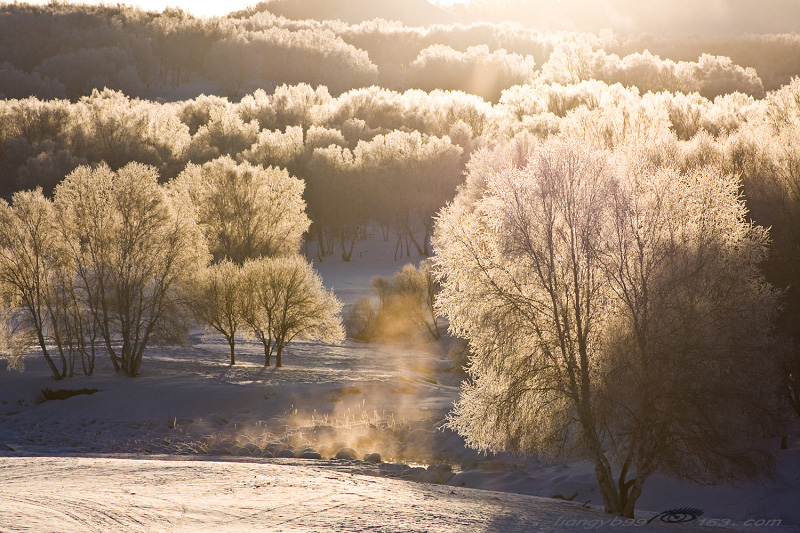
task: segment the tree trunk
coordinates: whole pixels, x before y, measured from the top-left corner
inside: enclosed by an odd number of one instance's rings
[[[262,341],[264,347],[265,361],[265,362],[264,366],[266,367],[270,366],[271,352],[271,350],[270,343]]]
[[[622,507],[620,500],[620,495],[615,485],[614,478],[610,464],[602,449],[601,445],[594,430],[594,424],[591,420],[591,415],[588,414],[588,406],[583,406],[583,410],[579,407],[579,416],[581,419],[582,432],[588,443],[588,456],[594,465],[596,478],[599,486],[604,505],[604,509],[606,513],[615,514],[621,513]]]
[[[231,366],[235,365],[235,352],[234,354],[235,342],[233,336],[232,336],[228,338],[229,348],[230,346],[230,364]]]
[[[277,344],[276,359],[276,367],[282,367],[282,351],[283,347],[281,344]]]
[[[103,338],[111,361],[115,369],[115,372],[119,372],[121,369],[119,358],[114,350],[112,346],[111,341],[108,325],[106,323],[102,330]]]
[[[433,234],[434,219],[432,216],[425,224],[425,233],[423,241],[423,251],[425,256],[429,257],[431,254],[431,246],[430,242]]]
[[[122,337],[122,345],[119,357],[121,368],[123,372],[126,376],[130,376],[130,346],[128,336],[123,330]]]
[[[43,336],[41,332],[37,330],[37,335],[40,347],[51,371],[54,380],[60,380],[64,378],[63,374],[59,372],[48,351],[46,347],[45,341]]]
[[[335,252],[335,241],[336,241],[334,232],[329,229],[325,238],[325,255],[332,256]]]
[[[605,513],[618,514],[622,512],[618,493],[614,485],[613,477],[607,465],[601,460],[595,460],[595,473],[603,500]]]
[[[419,256],[428,255],[424,253],[422,248],[417,241],[414,236],[408,220],[408,214],[406,214],[405,228],[406,238],[407,238],[406,245],[407,248],[406,253],[410,258],[410,254],[408,248],[408,244],[409,240],[416,250]]]
[[[425,325],[429,332],[432,336],[434,340],[438,340],[441,338],[441,334],[439,330],[438,323],[437,325],[435,318],[432,325],[426,321],[428,320],[424,321]]]
[[[352,237],[354,238],[349,239],[349,247],[345,247],[345,237],[343,232],[340,237],[341,239],[342,258],[345,262],[349,262],[351,259],[357,237]]]
[[[135,350],[131,356],[131,377],[137,377],[139,374],[139,370],[141,367],[142,362],[145,348],[149,339],[149,335],[145,335],[145,338],[141,340]]]
[[[316,229],[317,237],[317,258],[319,262],[323,262],[323,258],[326,256],[325,252],[324,233],[322,225],[317,225]]]
[[[634,513],[635,505],[642,492],[642,487],[644,480],[637,476],[634,480],[634,483],[626,497],[625,505],[621,511],[621,516],[628,518],[634,518]]]
[[[91,340],[91,351],[86,350],[85,346],[80,347],[81,353],[81,357],[83,368],[84,374],[88,376],[92,376],[94,368],[95,360],[95,355],[94,340]]]

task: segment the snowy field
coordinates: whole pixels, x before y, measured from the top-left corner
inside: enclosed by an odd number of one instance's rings
[[[0,523],[3,531],[174,531],[377,532],[429,532],[433,531],[508,532],[626,529],[625,525],[612,526],[615,518],[576,503],[522,495],[377,478],[349,473],[329,461],[303,463],[287,460],[233,462],[103,458],[43,457],[0,461],[5,481],[0,489]],[[704,531],[698,525],[654,523],[644,526],[627,528],[639,531]]]
[[[462,439],[441,427],[464,376],[446,356],[449,341],[405,345],[346,343],[338,346],[294,342],[285,349],[283,369],[264,368],[260,345],[241,339],[235,368],[228,365],[227,346],[220,337],[197,331],[188,347],[156,347],[145,357],[140,378],[116,376],[105,358],[99,358],[95,376],[53,382],[41,356],[31,354],[24,373],[0,370],[0,532],[21,531],[551,531],[609,530],[702,531],[709,530],[800,531],[800,446],[795,432],[786,451],[775,450],[779,473],[773,482],[742,487],[700,487],[656,476],[648,480],[638,506],[639,524],[616,523],[604,513],[591,466],[581,462],[555,463],[502,455],[485,457],[465,448]],[[332,257],[316,265],[326,282],[348,306],[367,291],[372,274],[390,275],[406,262],[393,259],[394,245],[364,247],[363,242],[348,265]],[[678,507],[703,510],[697,521],[680,524],[645,521]],[[45,389],[92,390],[63,400],[44,400]]]

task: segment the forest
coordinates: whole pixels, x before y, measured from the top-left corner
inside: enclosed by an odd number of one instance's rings
[[[699,482],[755,477],[768,467],[759,455],[727,448],[697,451],[691,430],[674,431],[670,446],[653,448],[665,429],[681,425],[669,416],[641,424],[641,413],[673,409],[697,426],[715,413],[685,407],[703,403],[687,392],[709,387],[719,395],[708,403],[732,432],[757,419],[766,433],[780,433],[800,411],[800,96],[800,34],[781,33],[688,36],[531,29],[520,24],[480,22],[418,25],[376,18],[358,21],[288,18],[304,10],[288,1],[274,1],[221,17],[197,17],[176,8],[154,13],[122,5],[0,5],[0,215],[0,351],[18,368],[32,346],[41,349],[56,380],[92,371],[97,351],[107,353],[117,370],[136,377],[148,347],[158,342],[181,343],[194,322],[204,324],[227,339],[233,366],[237,334],[247,332],[263,344],[266,366],[294,339],[342,340],[342,305],[309,265],[335,255],[348,262],[373,230],[395,245],[395,258],[432,259],[374,284],[384,311],[416,313],[409,320],[438,340],[443,316],[454,334],[470,341],[470,380],[450,423],[480,449],[552,453],[579,446],[595,462],[607,510],[630,516],[647,475],[661,470],[691,478],[698,463],[712,469]],[[503,420],[501,406],[526,404],[527,365],[538,370],[546,407]],[[382,335],[377,311],[362,301],[351,316],[347,332],[363,341]],[[667,407],[633,402],[618,391],[626,381],[651,391],[654,375],[661,378]],[[736,438],[723,430],[700,434],[709,441],[729,443]],[[609,457],[624,467],[616,489],[610,480]],[[498,374],[522,389],[497,390]],[[585,379],[559,396],[567,376]],[[611,452],[600,452],[606,434],[615,435]],[[518,353],[546,354],[539,360],[514,359]],[[544,426],[543,435],[524,435],[531,424]],[[415,302],[392,300],[390,295],[413,293]],[[563,288],[549,283],[560,275],[570,280]],[[567,259],[542,266],[546,254]],[[487,309],[470,308],[479,294]],[[545,308],[553,320],[535,321]],[[540,235],[532,221],[553,231]]]

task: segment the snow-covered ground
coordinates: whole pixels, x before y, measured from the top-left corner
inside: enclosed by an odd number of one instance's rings
[[[370,477],[341,471],[326,461],[299,463],[285,460],[235,462],[102,458],[45,457],[0,461],[5,480],[0,487],[0,527],[4,531],[109,531],[144,532],[161,531],[390,532],[512,532],[611,529],[614,518],[576,503],[528,496]],[[654,522],[638,531],[700,531],[696,528]]]
[[[220,337],[196,332],[189,347],[157,347],[145,359],[140,377],[133,379],[115,375],[106,359],[99,359],[95,376],[53,381],[39,354],[30,354],[24,374],[0,369],[0,532],[19,531],[565,531],[601,529],[680,531],[724,525],[750,531],[800,531],[800,445],[795,434],[789,450],[776,450],[778,473],[775,482],[741,487],[700,487],[661,477],[650,478],[637,508],[642,522],[670,509],[689,508],[703,510],[697,522],[667,524],[658,519],[646,525],[617,522],[603,513],[591,466],[581,462],[557,463],[503,456],[484,457],[464,447],[462,438],[440,427],[458,393],[462,375],[446,356],[448,341],[410,345],[356,343],[349,340],[338,347],[304,342],[287,346],[283,369],[264,368],[259,344],[241,340],[235,368],[228,365],[227,346]],[[372,274],[390,275],[408,259],[393,260],[394,243],[374,243],[357,248],[350,265],[331,257],[316,265],[325,281],[347,305],[366,293]],[[99,389],[63,400],[42,401],[42,389]]]

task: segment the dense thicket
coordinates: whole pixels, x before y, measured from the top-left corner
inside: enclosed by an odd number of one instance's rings
[[[13,191],[41,187],[47,196],[65,175],[81,164],[106,162],[114,171],[133,160],[157,167],[164,182],[180,174],[198,175],[200,168],[223,155],[233,163],[279,167],[305,182],[304,199],[313,224],[311,235],[320,242],[319,257],[339,251],[348,258],[368,222],[377,222],[398,240],[398,256],[410,247],[426,256],[432,215],[452,197],[469,155],[486,144],[525,133],[537,137],[578,132],[589,141],[613,147],[632,134],[676,148],[683,141],[693,154],[686,158],[721,157],[721,151],[750,149],[756,142],[766,147],[759,152],[769,166],[788,165],[783,147],[794,131],[791,115],[796,84],[758,100],[737,91],[711,100],[699,94],[676,91],[643,94],[637,89],[595,80],[564,81],[521,85],[503,91],[497,105],[459,91],[396,91],[375,87],[352,90],[334,98],[324,87],[280,86],[271,95],[260,89],[236,102],[212,95],[175,103],[159,103],[130,97],[112,90],[97,91],[76,101],[28,99],[0,101],[0,167],[4,195],[9,199]],[[745,186],[753,188],[767,179],[749,178]],[[738,173],[743,162],[723,158]]]
[[[259,249],[261,254],[271,255],[285,248],[296,248],[306,228],[302,194],[314,224],[314,235],[327,244],[319,251],[320,257],[333,253],[338,245],[347,258],[369,222],[377,221],[420,254],[427,254],[432,215],[453,195],[468,153],[481,143],[491,124],[492,107],[478,97],[459,92],[396,92],[375,87],[349,91],[334,99],[325,87],[280,86],[270,95],[261,89],[235,103],[220,97],[205,96],[177,103],[159,103],[130,97],[107,88],[76,101],[27,99],[0,101],[0,170],[3,176],[2,193],[9,198],[13,191],[41,187],[48,196],[63,177],[79,165],[105,163],[115,170],[134,160],[156,167],[163,182],[175,178],[200,209],[201,223],[217,229],[211,240],[213,254],[240,262],[253,255],[250,251],[232,249],[231,234],[247,235],[248,241],[240,246]],[[268,199],[272,209],[259,217],[242,209],[249,195]],[[279,228],[284,244],[263,241],[264,227]],[[297,200],[277,206],[271,198],[294,196]],[[263,183],[255,189],[244,183]]]

